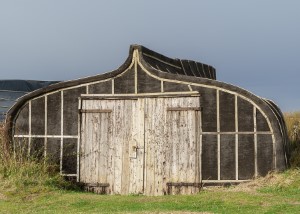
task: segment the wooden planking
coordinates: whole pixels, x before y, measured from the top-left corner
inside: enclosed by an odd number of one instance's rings
[[[195,144],[199,143],[199,138],[195,129],[200,126],[196,125],[196,121],[200,121],[199,114],[195,109],[199,109],[200,105],[199,101],[199,97],[182,97],[178,98],[151,98],[147,99],[146,112],[147,117],[145,120],[145,143],[147,148],[146,153],[146,182],[146,195],[160,195],[168,193],[166,182],[182,183],[183,182],[194,183],[199,181],[199,169],[197,157],[201,152],[196,150],[201,148]],[[169,194],[192,194],[199,190],[199,188],[192,186],[171,186],[169,190]],[[178,110],[168,111],[166,110],[171,108]]]
[[[136,102],[142,102],[138,100],[83,100],[82,121],[83,124],[81,151],[82,152],[81,165],[81,181],[87,183],[110,183],[109,187],[106,187],[106,193],[111,194],[118,194],[143,193],[143,149],[144,138],[143,133],[139,129],[144,130],[143,125],[143,105]],[[138,149],[133,152],[133,147]]]
[[[199,109],[200,105],[200,101],[199,97],[178,97],[174,98],[148,98],[113,100],[83,100],[81,148],[80,182],[89,183],[106,183],[110,184],[106,189],[106,193],[111,194],[138,194],[143,193],[147,195],[159,195],[168,194],[167,182],[184,183],[199,183],[200,179],[199,155],[200,151],[198,131],[200,119],[200,114]],[[194,186],[172,186],[169,193],[174,194],[191,194],[199,191],[199,188]],[[167,109],[173,109],[168,112]]]
[[[153,111],[153,100],[148,99],[144,102],[146,102],[145,107],[145,144],[146,148],[145,161],[146,161],[145,166],[145,171],[146,175],[145,180],[145,194],[148,195],[154,195],[155,193],[154,187],[155,179],[155,161],[154,157],[155,153],[154,153],[156,145],[155,138],[153,131],[154,121],[151,120],[154,112]],[[153,142],[153,145],[152,143],[148,142]]]
[[[144,183],[144,127],[144,102],[143,98],[133,102],[132,105],[132,118],[134,118],[131,131],[132,135],[129,147],[130,155],[129,153],[130,159],[130,170],[129,189],[129,193],[138,194],[143,193]]]
[[[145,195],[162,195],[167,193],[166,182],[168,182],[168,172],[165,170],[169,168],[167,160],[168,152],[164,149],[169,146],[166,143],[166,129],[165,125],[166,119],[166,109],[165,105],[168,99],[156,98],[152,98],[150,99],[146,99],[146,106],[145,113],[146,111],[145,126],[145,144],[147,149],[146,152],[145,174],[146,172],[145,181]]]
[[[130,172],[129,159],[129,148],[128,143],[131,140],[129,134],[132,128],[132,124],[130,118],[132,116],[130,113],[131,104],[129,100],[124,100],[119,102],[122,102],[117,106],[122,108],[123,105],[123,111],[118,111],[119,115],[119,118],[117,118],[120,122],[119,124],[123,126],[114,132],[119,134],[119,140],[121,144],[122,149],[121,158],[122,167],[121,174],[121,186],[120,193],[123,194],[128,194],[128,188]],[[115,101],[118,102],[120,101]]]

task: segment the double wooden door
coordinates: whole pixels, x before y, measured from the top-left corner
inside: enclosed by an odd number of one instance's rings
[[[201,177],[200,133],[201,125],[200,98],[196,97],[186,97],[119,99],[99,99],[95,100],[87,99],[82,101],[81,118],[80,172],[80,181],[89,184],[94,184],[105,190],[106,194],[139,194],[152,195],[175,194],[190,194],[198,191]]]

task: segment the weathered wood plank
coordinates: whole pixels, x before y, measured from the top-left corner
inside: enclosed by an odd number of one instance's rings
[[[169,127],[168,142],[172,144],[172,153],[170,162],[172,167],[170,171],[170,182],[178,182],[176,183],[184,182],[195,183],[199,178],[198,167],[199,162],[197,159],[197,154],[199,154],[196,149],[196,144],[199,140],[197,139],[199,138],[196,131],[197,126],[196,121],[199,122],[200,120],[196,120],[199,111],[194,110],[199,106],[199,99],[187,98],[177,98],[177,100],[173,99],[171,108],[173,107],[183,110],[181,111],[169,111],[168,116],[169,123],[167,123]],[[198,187],[190,186],[170,186],[169,189],[171,191],[170,194],[191,194],[197,191]]]
[[[196,130],[199,126],[200,118],[198,118],[200,106],[199,97],[165,97],[163,98],[153,98],[98,100],[84,100],[83,105],[85,110],[82,114],[82,140],[81,151],[83,153],[81,160],[81,180],[90,183],[106,183],[111,184],[105,188],[106,193],[113,194],[138,194],[143,193],[147,195],[179,194],[191,194],[196,192],[200,188],[193,186],[167,186],[167,182],[184,183],[199,183],[199,158],[196,156],[201,153],[196,149],[200,149],[198,145],[199,137]]]

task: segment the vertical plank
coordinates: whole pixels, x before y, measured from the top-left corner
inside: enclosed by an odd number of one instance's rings
[[[178,148],[179,168],[179,182],[186,181],[187,181],[187,147],[189,142],[187,142],[187,125],[186,121],[187,111],[178,111],[179,117],[179,125],[177,128],[179,129],[178,144],[179,150]],[[185,194],[186,192],[186,187],[182,187],[180,193],[181,194]]]
[[[161,124],[166,124],[165,117],[166,112],[165,109],[165,99],[163,98],[156,98],[152,109],[156,109],[157,114],[153,115],[156,118],[153,129],[158,131],[155,132],[155,134],[156,152],[155,151],[156,155],[155,162],[156,160],[155,174],[156,178],[155,179],[155,195],[163,195],[163,190],[162,185],[164,185],[163,176],[163,163],[165,162],[164,153],[164,147],[166,139],[165,129],[165,125]]]
[[[108,117],[109,122],[108,131],[108,166],[109,166],[108,170],[108,174],[107,179],[109,183],[110,181],[109,192],[111,194],[115,193],[114,192],[115,186],[115,176],[114,172],[115,162],[114,163],[115,155],[115,146],[114,142],[112,138],[113,134],[113,127],[112,114],[109,114]]]
[[[187,146],[187,181],[193,183],[197,182],[196,181],[197,169],[195,166],[196,164],[196,156],[197,152],[196,147],[196,123],[195,125],[196,117],[196,111],[189,111],[188,110],[186,119],[187,127],[187,132],[188,136],[187,141],[188,139]],[[194,187],[189,187],[187,191],[189,192],[186,194],[192,194],[195,192]]]
[[[147,149],[146,150],[146,173],[145,190],[145,194],[148,195],[152,195],[154,192],[153,188],[154,176],[154,164],[153,153],[154,147],[152,139],[152,120],[151,120],[153,112],[152,111],[152,106],[151,108],[152,103],[150,99],[147,99],[147,102],[145,108],[146,112],[145,121],[145,144]]]
[[[120,122],[120,116],[121,112],[118,109],[120,108],[121,104],[122,101],[118,100],[115,100],[114,102],[113,119],[113,135],[114,147],[116,151],[115,162],[114,175],[115,173],[115,194],[121,194],[122,173],[122,160],[123,154],[122,156],[123,148],[123,142],[121,141],[122,137],[119,132],[119,128],[120,130],[122,126],[121,120]]]
[[[131,138],[129,147],[130,155],[130,176],[129,189],[129,193],[136,194],[144,193],[143,192],[143,184],[144,152],[144,99],[139,99],[136,101],[132,102],[132,117],[133,115],[132,127],[130,131],[132,135]]]
[[[130,168],[129,147],[129,143],[131,139],[131,134],[129,133],[132,129],[132,101],[130,100],[123,100],[124,105],[123,103],[124,108],[122,113],[120,114],[121,116],[120,120],[121,120],[122,127],[123,128],[119,129],[121,133],[120,133],[122,144],[123,150],[122,157],[123,155],[122,162],[122,180],[121,187],[122,185],[121,194],[128,194],[129,192],[129,185],[130,179],[129,181],[130,173]],[[123,120],[121,119],[124,118]]]
[[[80,133],[81,135],[80,150],[80,154],[79,152],[80,157],[79,160],[80,158],[79,176],[79,180],[80,182],[84,182],[85,178],[85,168],[83,164],[85,160],[84,159],[84,148],[85,144],[81,142],[85,142],[86,141],[85,132],[86,122],[85,124],[86,118],[85,120],[86,115],[85,114],[81,114],[81,129]],[[85,103],[82,104],[85,105]]]

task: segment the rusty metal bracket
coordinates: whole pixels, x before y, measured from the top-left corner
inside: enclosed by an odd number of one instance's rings
[[[106,188],[110,186],[109,183],[88,183],[87,185],[86,183],[84,189],[89,192],[93,192],[99,194],[107,194]]]
[[[197,182],[192,183],[194,182],[168,182],[166,183],[167,187],[167,190],[168,194],[171,194],[171,188],[174,187],[179,187],[177,188],[186,187],[195,187],[201,189],[202,187],[202,182],[199,183]]]

